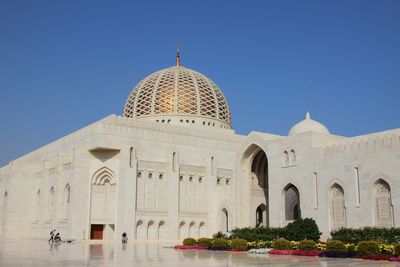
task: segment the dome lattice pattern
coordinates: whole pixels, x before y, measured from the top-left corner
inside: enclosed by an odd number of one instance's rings
[[[169,123],[168,117],[171,116],[175,118],[191,116],[191,123],[201,123],[200,120],[192,120],[192,118],[204,118],[219,122],[221,128],[231,128],[231,114],[226,99],[221,91],[215,83],[203,75],[190,69],[180,66],[175,66],[153,73],[141,81],[134,89],[129,96],[126,102],[124,112],[124,117],[141,117],[146,118],[153,117],[157,118],[164,117]],[[203,120],[203,125],[210,124]],[[180,119],[181,123],[185,119]],[[215,122],[210,125],[216,125]]]

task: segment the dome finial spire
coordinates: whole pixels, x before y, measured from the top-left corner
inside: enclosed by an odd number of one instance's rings
[[[310,112],[307,112],[306,115],[306,119],[310,119]]]
[[[180,49],[179,44],[177,44],[176,51],[176,66],[180,66]]]

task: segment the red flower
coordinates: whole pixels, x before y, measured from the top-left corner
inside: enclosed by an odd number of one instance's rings
[[[318,255],[322,252],[320,251],[315,251],[317,250],[311,251],[293,250],[273,250],[269,251],[270,254],[285,255],[292,255],[309,256],[320,256]]]
[[[193,246],[177,245],[173,247],[176,249],[208,249],[208,247],[206,246],[196,246],[198,245]]]

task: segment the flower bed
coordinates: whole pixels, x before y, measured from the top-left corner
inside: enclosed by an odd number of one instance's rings
[[[247,252],[247,249],[235,248],[231,248],[230,251],[237,252]]]
[[[321,253],[321,251],[315,250],[308,251],[298,250],[271,250],[270,249],[269,254],[284,255],[290,255],[307,256],[319,256]]]
[[[400,261],[400,243],[388,244],[381,243],[377,241],[362,241],[357,244],[351,243],[347,243],[337,240],[330,240],[326,243],[322,242],[318,243],[312,240],[292,241],[283,239],[279,239],[267,241],[262,240],[250,242],[244,239],[234,238],[235,239],[219,238],[200,238],[197,240],[193,238],[187,238],[183,241],[184,245],[176,245],[174,249],[215,250],[219,250],[237,252],[244,252],[250,249],[248,253],[260,254],[283,255],[310,256],[341,258],[357,258],[371,260],[381,260]]]
[[[261,248],[257,249],[252,249],[248,250],[248,253],[255,254],[268,254],[269,250],[270,251],[272,250],[269,248]]]
[[[389,258],[389,261],[399,261],[400,263],[400,256],[396,256],[398,257],[393,257]]]
[[[176,249],[197,249],[201,250],[208,249],[208,246],[201,246],[197,245],[189,246],[181,245],[177,245],[173,247]]]
[[[357,256],[357,258],[368,260],[389,260],[393,257],[386,255],[365,255],[363,256]]]

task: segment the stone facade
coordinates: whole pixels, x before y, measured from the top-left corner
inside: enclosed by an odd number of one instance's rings
[[[112,115],[11,162],[0,170],[0,238],[47,238],[51,229],[56,228],[66,239],[119,239],[122,232],[127,232],[129,239],[178,239],[209,236],[218,231],[227,231],[235,227],[256,226],[283,226],[297,218],[311,217],[317,221],[324,238],[328,238],[330,230],[341,227],[381,226],[386,227],[398,226],[400,215],[400,129],[392,130],[349,138],[330,134],[325,127],[308,117],[290,130],[289,137],[265,133],[253,132],[246,136],[236,134],[230,128],[230,114],[228,109],[225,122],[220,122],[216,116],[210,117],[209,123],[201,113],[201,103],[198,99],[193,114],[186,115],[190,122],[185,123],[185,114],[157,114],[143,118]],[[132,107],[136,104],[134,98],[130,98]],[[169,120],[176,123],[163,123]]]

